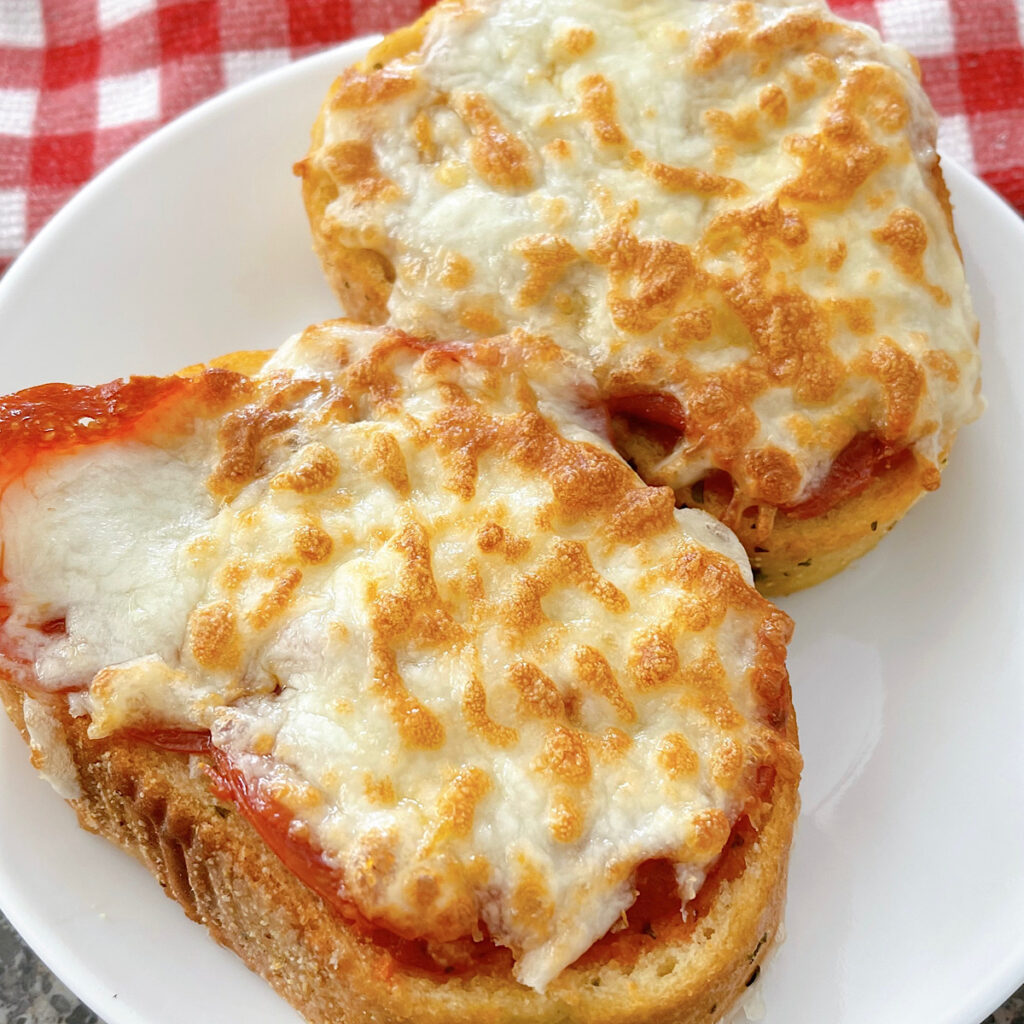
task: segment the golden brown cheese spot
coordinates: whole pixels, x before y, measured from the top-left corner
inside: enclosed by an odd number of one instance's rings
[[[678,653],[671,635],[666,629],[659,627],[651,627],[636,632],[631,640],[628,667],[628,673],[633,686],[642,693],[650,691],[669,684],[677,679],[680,665]]]
[[[808,241],[809,231],[805,221],[798,211],[786,209],[781,211],[782,219],[779,231],[779,236],[783,243],[791,248],[802,246]]]
[[[338,457],[331,449],[315,441],[305,447],[292,467],[275,477],[271,485],[278,489],[294,491],[301,494],[312,494],[321,492],[329,488],[336,480],[340,471],[340,462]]]
[[[545,200],[543,206],[544,216],[548,224],[553,228],[558,228],[563,226],[570,221],[570,212],[568,204],[564,198],[560,197]]]
[[[658,744],[657,753],[658,764],[670,779],[676,780],[696,775],[699,769],[699,758],[687,740],[681,733],[671,732],[666,734]]]
[[[685,588],[701,594],[700,609],[701,616],[706,615],[708,624],[714,626],[720,623],[729,607],[750,608],[754,593],[747,585],[735,563],[723,556],[682,543],[674,554],[666,575],[669,579],[676,580]]]
[[[869,336],[875,333],[874,305],[869,298],[858,298],[856,299],[830,299],[825,301],[826,308],[831,312],[843,317],[847,327],[852,333],[858,336]]]
[[[621,613],[628,609],[629,603],[625,595],[594,568],[585,545],[578,541],[558,540],[552,546],[551,555],[544,565],[544,573],[549,585],[572,583],[593,596],[609,611]]]
[[[693,633],[700,633],[711,624],[712,618],[711,602],[696,594],[690,594],[680,598],[676,603],[673,614],[673,620],[678,624],[680,628]]]
[[[789,135],[783,142],[785,150],[797,158],[802,166],[801,173],[784,185],[782,194],[799,201],[820,204],[834,204],[849,201],[861,186],[887,161],[886,149],[872,141],[863,121],[841,108],[829,112],[819,133],[811,136]]]
[[[731,5],[729,9],[730,16],[735,24],[742,29],[753,30],[757,22],[757,9],[754,3],[744,0],[740,0]]]
[[[546,879],[546,872],[524,854],[519,854],[516,874],[518,879],[509,899],[508,908],[516,929],[539,936],[549,935],[550,923],[554,913],[554,903]]]
[[[616,119],[616,102],[614,88],[608,80],[599,74],[590,74],[583,79],[580,86],[582,113],[589,123],[599,143],[611,146],[625,145],[627,139]]]
[[[529,662],[520,661],[513,664],[508,671],[507,681],[518,693],[521,712],[542,719],[552,719],[561,718],[565,713],[565,705],[562,697],[554,682],[535,665]]]
[[[484,770],[475,766],[463,766],[450,782],[444,788],[438,802],[438,818],[445,837],[466,838],[472,830],[477,806],[491,788],[491,779]]]
[[[221,600],[196,608],[190,616],[188,626],[189,647],[196,662],[204,668],[211,669],[229,670],[237,667],[241,652],[241,647],[235,612],[229,602]]]
[[[549,813],[548,822],[549,828],[554,839],[561,843],[571,843],[579,839],[583,833],[586,819],[585,814],[578,800],[574,799],[572,794],[564,791],[558,793],[553,800]]]
[[[757,630],[758,652],[755,663],[754,688],[759,697],[769,706],[777,706],[788,690],[788,672],[786,666],[786,647],[792,637],[794,627],[791,619],[779,609],[769,606]],[[784,726],[785,721],[784,717],[773,724],[780,728]]]
[[[689,343],[696,341],[705,341],[711,338],[714,328],[714,315],[712,309],[705,307],[683,311],[673,319],[670,327],[664,337],[666,345],[673,350],[686,348]]]
[[[614,322],[620,330],[638,334],[650,331],[673,312],[675,306],[693,284],[697,268],[692,253],[688,247],[663,239],[639,241],[628,229],[622,218],[597,236],[589,254],[596,265],[608,267],[611,285],[607,302]]]
[[[517,578],[509,594],[499,605],[497,615],[500,622],[515,634],[525,634],[547,621],[541,602],[550,589],[546,580],[533,573],[524,573]]]
[[[711,757],[711,771],[712,777],[716,784],[726,789],[732,789],[738,780],[744,764],[744,758],[742,746],[733,738],[727,737],[716,745]]]
[[[487,711],[486,691],[479,679],[473,676],[468,683],[464,692],[462,704],[462,712],[470,729],[479,735],[487,742],[499,748],[507,748],[513,746],[518,740],[518,733],[514,728],[503,726],[491,719]]]
[[[392,433],[386,430],[380,430],[373,434],[365,462],[366,467],[377,476],[391,486],[401,498],[407,498],[410,492],[410,485],[405,460],[398,442]]]
[[[216,544],[213,538],[208,535],[200,535],[188,541],[185,549],[187,555],[193,564],[198,566],[207,561],[216,552]]]
[[[708,173],[697,168],[675,166],[660,162],[647,162],[645,166],[646,173],[665,190],[677,194],[691,193],[704,197],[715,197],[720,196],[733,198],[743,195],[747,188],[739,180],[716,174]]]
[[[400,591],[386,591],[372,596],[373,603],[371,617],[372,627],[378,637],[383,640],[391,640],[400,636],[408,630],[415,614],[414,603]]]
[[[855,86],[861,99],[862,108],[867,116],[887,132],[898,132],[904,128],[910,116],[910,107],[904,94],[902,80],[893,69],[876,64],[859,68],[854,74]]]
[[[439,280],[444,287],[455,290],[461,289],[467,286],[472,280],[475,272],[472,263],[463,255],[456,253],[448,253],[445,257]]]
[[[885,403],[885,436],[889,441],[905,437],[913,423],[925,385],[924,375],[917,361],[887,337],[882,337],[874,350],[857,361],[854,368],[877,378],[881,384]]]
[[[714,169],[719,172],[727,171],[735,162],[736,152],[733,146],[725,144],[719,144],[714,147],[712,152]]]
[[[469,305],[460,310],[458,318],[459,324],[474,335],[483,336],[488,336],[500,333],[503,328],[502,322],[491,309],[480,305]]]
[[[437,600],[437,590],[433,575],[429,536],[425,528],[417,523],[408,523],[391,539],[390,544],[401,557],[403,563],[399,573],[399,585],[401,593],[409,600],[419,606],[433,607]]]
[[[300,560],[309,564],[321,564],[329,558],[333,550],[333,542],[330,536],[319,526],[315,524],[307,524],[298,528],[293,535],[293,546],[296,554]]]
[[[251,576],[253,567],[249,558],[241,556],[226,563],[218,572],[216,578],[218,584],[225,590],[230,592],[238,590]]]
[[[671,489],[666,487],[644,487],[627,490],[611,511],[604,527],[607,536],[613,540],[634,543],[671,529],[675,522],[675,497]]]
[[[688,846],[693,855],[702,860],[707,860],[721,851],[729,837],[731,830],[731,823],[723,811],[716,809],[708,809],[697,813],[694,817],[692,825],[692,835]]]
[[[435,173],[436,180],[442,185],[450,189],[462,188],[468,180],[468,169],[463,162],[451,159],[446,161],[439,165]]]
[[[488,522],[477,532],[476,541],[479,548],[484,553],[500,553],[511,562],[515,562],[521,559],[529,549],[531,543],[527,538],[521,537],[493,522]]]
[[[437,874],[429,870],[421,869],[405,881],[404,892],[410,903],[421,912],[432,909],[437,901],[441,890],[441,882]],[[435,914],[433,918],[435,924],[439,915]]]
[[[290,605],[302,580],[302,571],[293,568],[285,572],[274,584],[270,590],[261,597],[254,611],[250,613],[249,620],[256,629],[263,629]]]
[[[556,138],[547,144],[544,148],[547,153],[555,159],[564,160],[570,159],[572,155],[572,146],[570,142],[563,138]]]
[[[811,75],[823,83],[828,84],[834,83],[838,78],[838,69],[835,62],[819,52],[811,52],[805,56],[804,63]]]
[[[798,399],[804,403],[819,403],[829,401],[844,378],[845,368],[831,348],[830,323],[825,309],[803,291],[767,292],[756,268],[742,278],[722,281],[722,290],[732,309],[759,346],[761,359],[770,380],[793,388]]]
[[[762,88],[758,95],[758,108],[774,125],[781,126],[787,122],[789,115],[789,109],[788,100],[784,91],[777,84],[771,84]]]
[[[600,652],[590,646],[578,646],[571,651],[577,678],[586,688],[599,695],[609,702],[624,723],[636,722],[637,715],[634,706],[625,696],[608,662]]]
[[[269,790],[271,796],[297,814],[314,809],[322,805],[324,801],[323,794],[311,784],[303,782],[283,781],[270,781]],[[308,825],[303,822],[298,828],[307,829]]]
[[[394,875],[396,867],[395,848],[397,841],[393,834],[373,829],[361,838],[360,845],[360,856],[350,865],[345,877],[346,885],[359,905],[366,907],[374,907],[387,898],[387,887]]]
[[[434,137],[431,119],[427,110],[420,110],[413,121],[411,130],[421,161],[429,163],[437,162],[438,150]]]
[[[494,427],[490,420],[479,412],[473,405],[465,401],[464,395],[453,389],[447,397],[449,401],[443,411],[433,418],[430,425],[430,436],[445,458],[446,472],[444,486],[463,499],[468,501],[475,495],[477,476],[477,462],[479,455],[494,442]]]
[[[747,404],[744,396],[719,377],[713,376],[695,380],[688,395],[687,410],[687,439],[704,438],[725,459],[735,458],[757,434],[759,421]]]
[[[330,103],[333,109],[357,109],[390,102],[414,88],[415,82],[411,74],[389,65],[366,72],[356,67],[348,68],[334,83]]]
[[[208,482],[211,492],[217,495],[228,494],[240,488],[257,477],[263,468],[263,445],[269,439],[294,425],[295,417],[291,414],[252,406],[248,406],[229,415],[220,430],[219,441],[222,448],[222,454],[218,464]]]
[[[572,522],[601,511],[628,487],[635,487],[635,480],[629,467],[619,459],[586,443],[570,444],[554,444],[549,452],[512,452],[521,459],[521,464],[540,463],[539,467],[552,487],[554,511],[565,521]]]
[[[774,505],[781,505],[792,499],[799,489],[802,481],[802,475],[795,459],[791,454],[771,445],[750,451],[744,456],[744,468],[749,477],[756,484],[758,497]]]
[[[928,242],[927,230],[923,219],[915,212],[906,208],[900,208],[892,212],[884,225],[872,233],[875,238],[891,250],[891,257],[898,270],[912,280],[922,284],[928,290],[939,305],[947,307],[951,304],[950,296],[944,289],[928,283],[925,279],[923,258]]]
[[[776,54],[799,48],[808,49],[814,46],[824,37],[832,34],[839,30],[839,25],[812,12],[794,12],[775,23],[761,28],[752,36],[751,43],[754,48],[763,52]]]
[[[515,248],[523,257],[527,265],[527,276],[516,297],[516,305],[522,308],[534,305],[543,300],[553,285],[560,280],[568,266],[577,261],[580,255],[566,238],[551,234],[539,234],[520,239]]]
[[[365,798],[372,804],[383,806],[393,806],[396,801],[396,796],[393,783],[389,776],[384,776],[378,780],[369,772],[365,772],[363,778],[363,786]]]
[[[445,730],[439,719],[409,693],[398,670],[394,653],[377,639],[370,642],[370,673],[372,690],[382,697],[404,743],[415,749],[439,749],[445,743]]]
[[[761,137],[758,121],[758,111],[751,109],[743,110],[733,114],[721,109],[711,108],[705,112],[704,118],[712,133],[738,144],[752,144],[758,142]]]
[[[704,647],[697,658],[685,666],[683,676],[686,687],[685,703],[695,707],[721,730],[733,730],[743,725],[743,719],[730,699],[726,687],[727,682],[724,667],[714,646],[710,644]]]
[[[744,41],[744,34],[736,29],[728,29],[720,32],[707,34],[700,41],[692,65],[694,70],[700,73],[708,72],[714,70],[732,53],[741,48]]]
[[[927,367],[944,378],[951,385],[956,385],[960,378],[960,370],[956,360],[946,352],[939,350],[929,350],[922,359]]]
[[[515,190],[527,188],[533,184],[532,157],[529,149],[521,140],[505,129],[481,93],[468,93],[458,98],[454,104],[457,111],[472,131],[471,160],[477,172],[483,179],[496,188]]]
[[[401,193],[397,185],[381,173],[373,148],[370,144],[360,140],[346,140],[334,144],[326,152],[323,158],[326,169],[336,182],[342,185],[353,186],[355,202],[380,201],[391,201],[397,199]]]
[[[597,755],[603,762],[613,762],[624,756],[632,746],[632,739],[627,733],[620,729],[613,727],[609,727],[602,734],[596,746]]]
[[[585,740],[580,732],[566,726],[559,725],[547,733],[545,737],[542,751],[532,766],[537,770],[554,776],[567,783],[580,785],[589,781],[592,773],[590,759]]]
[[[831,244],[826,251],[824,257],[824,262],[827,269],[833,273],[837,273],[845,263],[848,253],[847,245],[844,241],[840,240]]]
[[[890,248],[893,262],[902,273],[916,280],[921,280],[923,276],[923,256],[928,244],[927,230],[923,220],[915,211],[902,207],[892,212],[884,225],[871,233],[880,242]]]
[[[560,35],[556,44],[560,52],[568,57],[577,58],[582,56],[593,47],[596,41],[596,35],[592,30],[584,26],[573,26]]]

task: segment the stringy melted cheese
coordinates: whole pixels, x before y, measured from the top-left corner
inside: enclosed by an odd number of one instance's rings
[[[287,344],[252,380],[213,370],[190,384],[174,407],[126,437],[41,455],[14,479],[1,480],[2,603],[12,608],[0,646],[31,662],[36,685],[56,691],[79,686],[74,705],[90,714],[93,738],[126,729],[207,729],[232,766],[295,817],[291,829],[336,868],[340,897],[399,934],[442,942],[487,931],[515,953],[517,978],[539,991],[608,930],[635,898],[634,871],[650,857],[673,861],[684,904],[693,897],[751,797],[759,765],[796,772],[799,756],[785,739],[787,618],[755,593],[739,542],[703,512],[675,510],[671,490],[646,488],[609,447],[592,380],[550,342],[524,337],[428,350],[405,335],[338,322],[314,328]],[[63,616],[66,635],[38,628]]]
[[[316,229],[328,261],[335,246],[369,250],[385,260],[391,291],[377,315],[411,331],[474,336],[520,326],[547,333],[591,361],[605,395],[659,393],[675,395],[685,411],[686,435],[664,459],[638,453],[646,479],[682,488],[716,467],[729,471],[743,495],[777,506],[802,501],[821,483],[837,454],[859,433],[876,434],[894,451],[912,444],[933,487],[955,431],[980,412],[977,331],[934,150],[936,121],[910,58],[868,28],[839,20],[821,3],[690,0],[468,0],[438,4],[423,33],[405,31],[416,47],[403,57],[350,70],[335,83],[322,114],[323,144],[311,152],[302,170],[334,195]],[[388,40],[380,50],[386,57],[402,44]]]

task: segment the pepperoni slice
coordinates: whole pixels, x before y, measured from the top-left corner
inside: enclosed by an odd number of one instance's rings
[[[628,421],[631,430],[647,438],[667,453],[673,449],[685,432],[686,426],[685,413],[680,403],[674,396],[663,393],[616,394],[605,400],[609,415],[623,417]]]
[[[827,476],[809,497],[798,503],[780,508],[789,518],[808,519],[823,515],[844,501],[860,494],[881,474],[906,463],[913,456],[908,448],[894,449],[874,434],[864,433],[857,435],[836,458]]]

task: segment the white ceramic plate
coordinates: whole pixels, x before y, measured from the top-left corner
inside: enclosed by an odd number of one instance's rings
[[[878,549],[838,578],[784,603],[798,624],[790,664],[806,765],[801,822],[792,858],[786,942],[764,975],[765,1024],[977,1024],[1024,979],[1024,660],[1018,635],[1024,620],[1024,473],[1023,226],[1009,207],[953,165],[947,171],[981,321],[989,411],[958,440],[942,489],[922,502]],[[165,372],[231,349],[271,347],[307,323],[336,313],[313,257],[291,163],[305,151],[309,123],[334,73],[363,53],[358,42],[285,69],[209,103],[153,137],[92,183],[44,230],[0,285],[0,393],[56,378],[95,383],[129,372]],[[110,1024],[296,1023],[297,1017],[266,985],[186,919],[136,863],[77,827],[72,813],[29,768],[25,748],[6,719],[0,733],[0,906],[54,971]]]

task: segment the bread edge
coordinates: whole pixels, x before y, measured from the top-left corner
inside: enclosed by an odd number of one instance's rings
[[[64,698],[35,698],[0,678],[0,695],[8,714],[31,749],[31,762],[65,794],[80,793],[69,801],[82,827],[106,838],[139,859],[192,920],[205,924],[214,939],[234,952],[313,1024],[456,1024],[699,1024],[712,1024],[733,1006],[775,942],[785,900],[789,849],[798,806],[798,766],[778,776],[771,805],[764,805],[758,839],[748,852],[746,868],[739,878],[722,886],[715,904],[689,940],[657,947],[624,967],[615,963],[566,969],[543,997],[502,975],[482,974],[438,978],[402,968],[384,950],[358,934],[285,866],[232,804],[214,798],[199,759],[120,739],[89,740],[84,719],[69,716]],[[26,709],[37,725],[29,732]]]

